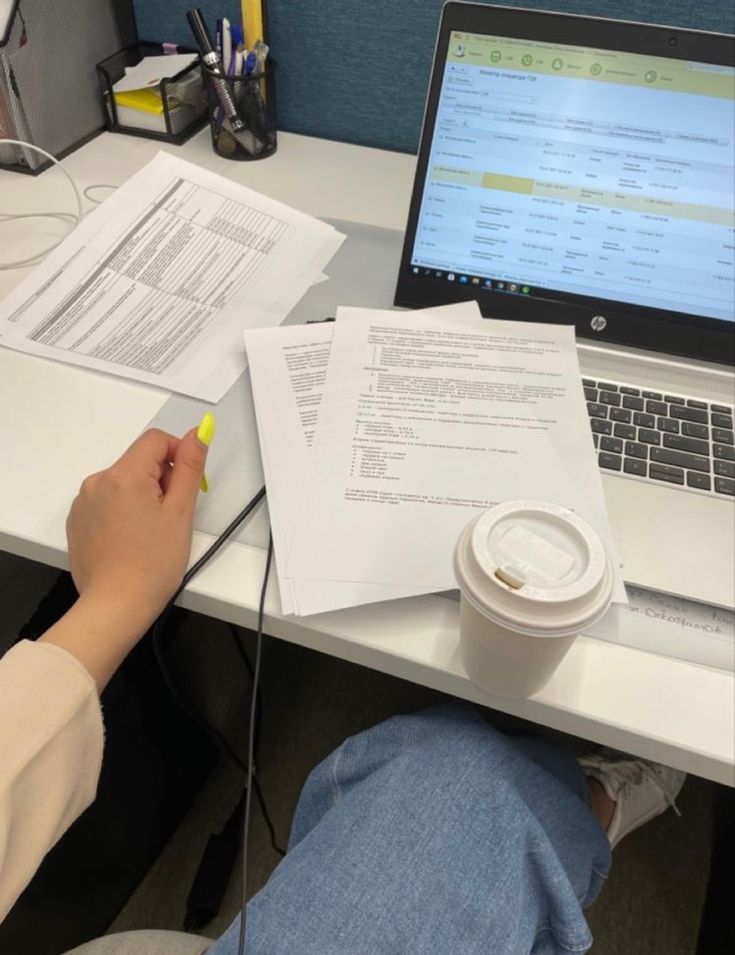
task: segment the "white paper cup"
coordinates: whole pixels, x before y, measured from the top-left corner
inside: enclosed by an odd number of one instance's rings
[[[599,619],[608,610],[612,597],[614,577],[611,559],[595,531],[572,511],[550,503],[523,500],[504,503],[480,515],[464,529],[455,547],[454,570],[460,590],[460,644],[464,665],[471,680],[494,695],[517,698],[533,694],[545,685],[574,641],[576,635]]]

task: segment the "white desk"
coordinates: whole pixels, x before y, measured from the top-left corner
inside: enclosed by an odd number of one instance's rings
[[[547,687],[534,698],[515,702],[491,698],[468,680],[458,659],[458,615],[455,603],[438,597],[424,597],[304,618],[281,617],[273,597],[267,604],[266,630],[272,635],[598,742],[654,759],[716,781],[735,785],[735,682],[731,674],[580,637]],[[2,410],[2,466],[0,470],[0,549],[59,567],[66,567],[64,523],[67,509],[84,475],[108,465],[146,425],[168,396],[158,390],[0,349],[0,406]],[[170,151],[317,216],[340,218],[391,228],[404,228],[414,167],[414,157],[281,133],[277,155],[258,163],[233,163],[213,155],[206,130],[184,147]],[[230,543],[192,584],[181,605],[208,615],[252,627],[256,620],[265,553],[257,548]],[[105,133],[64,161],[81,188],[96,183],[120,184],[156,153],[158,143]],[[59,171],[51,170],[35,178],[0,171],[0,210],[20,212],[71,209],[73,200]],[[30,255],[38,248],[40,231],[50,238],[61,228],[55,221],[28,220],[0,226],[0,259]],[[0,272],[0,295],[5,295],[26,271]],[[196,534],[194,557],[206,548],[209,538]]]

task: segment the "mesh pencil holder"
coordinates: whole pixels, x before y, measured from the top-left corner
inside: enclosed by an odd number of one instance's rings
[[[162,45],[146,42],[139,42],[96,64],[107,130],[139,136],[177,144],[183,143],[207,123],[207,100],[202,77],[201,62],[198,60],[175,75],[161,79],[158,91],[160,95],[160,112],[148,112],[117,104],[113,87],[125,74],[127,68],[135,66],[145,57],[162,55]],[[180,52],[195,52],[186,50]]]
[[[203,69],[207,94],[211,139],[214,151],[222,157],[235,160],[246,161],[266,158],[274,153],[277,147],[276,110],[275,62],[269,59],[263,71],[246,76],[237,76],[220,79]],[[222,92],[229,95],[237,113],[237,119],[234,124],[223,105]]]

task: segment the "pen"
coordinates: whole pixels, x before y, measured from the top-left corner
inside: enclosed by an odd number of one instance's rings
[[[240,43],[237,49],[235,61],[235,69],[234,74],[237,76],[242,76],[245,72],[245,60],[248,55],[243,43]]]
[[[232,55],[233,44],[232,40],[231,25],[229,19],[223,17],[222,24],[222,50],[220,59],[224,73],[228,73]]]
[[[255,44],[254,51],[256,59],[255,72],[260,73],[264,72],[269,49],[268,45],[262,41],[259,41]]]
[[[222,18],[218,18],[216,21],[216,32],[215,49],[220,59],[222,59],[223,49],[223,31]]]
[[[237,54],[240,49],[242,59],[243,40],[243,35],[240,26],[236,24],[232,24],[230,28],[231,40],[231,53],[229,63],[226,63],[228,76],[240,75],[237,66]]]
[[[215,51],[222,62],[223,50],[223,23],[222,18],[217,18],[216,22],[215,39]],[[215,128],[219,133],[224,117],[224,113],[221,107],[217,111],[215,117]]]
[[[253,136],[247,130],[237,111],[226,79],[226,75],[220,59],[212,46],[211,40],[201,11],[196,8],[187,12],[187,17],[201,55],[203,64],[210,74],[212,84],[226,117],[227,128],[237,142],[247,150],[252,152],[253,144]],[[224,20],[223,22],[223,44],[224,42]]]

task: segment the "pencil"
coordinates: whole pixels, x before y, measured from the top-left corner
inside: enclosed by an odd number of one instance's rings
[[[263,0],[241,0],[241,9],[245,41],[245,45],[248,51],[252,51],[257,41],[265,41],[264,33],[263,12]]]

